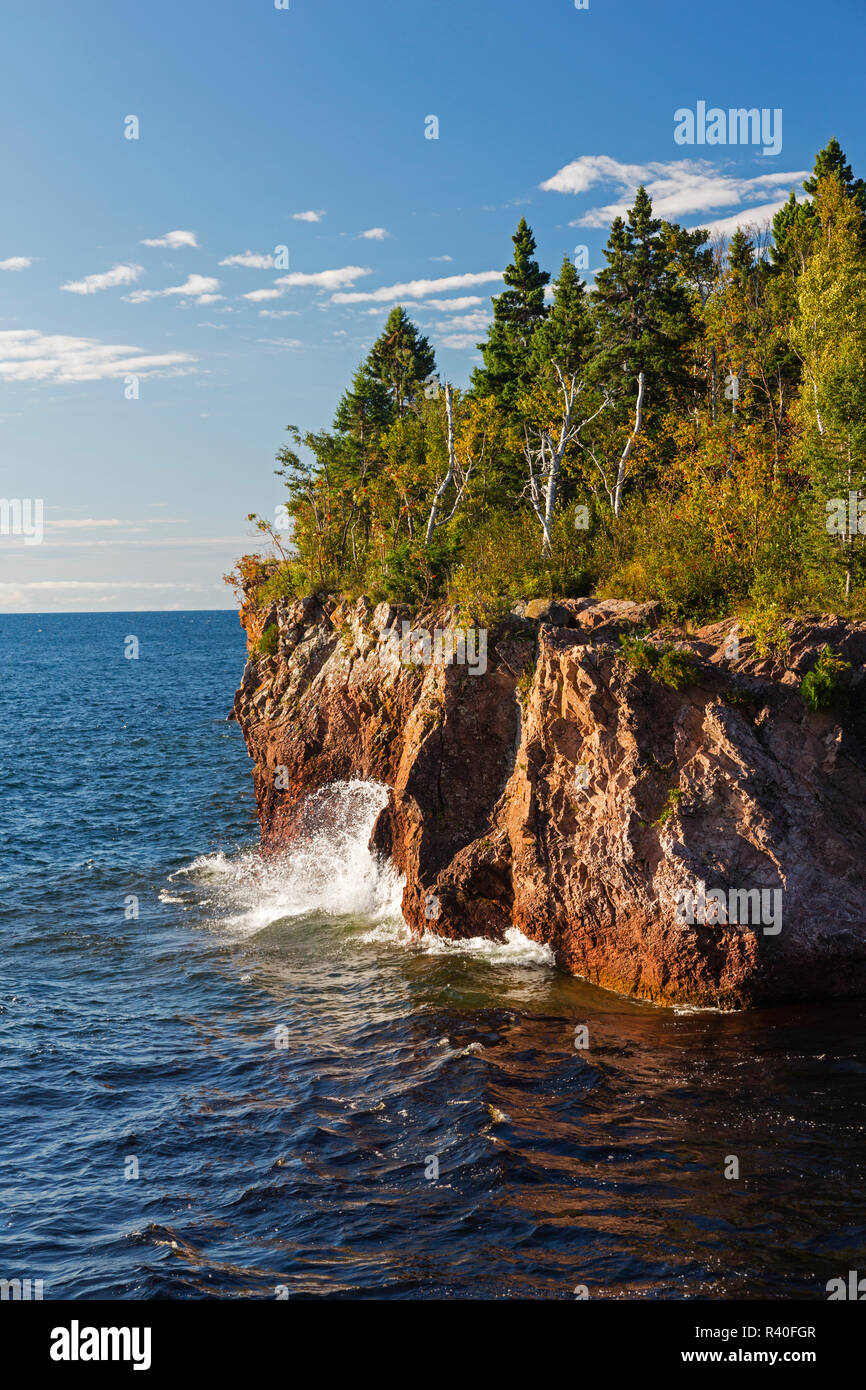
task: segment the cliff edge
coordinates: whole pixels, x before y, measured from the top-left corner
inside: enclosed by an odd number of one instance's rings
[[[390,605],[308,598],[241,610],[252,646],[234,708],[252,758],[264,852],[284,849],[302,826],[305,797],[333,781],[374,778],[389,787],[389,800],[374,829],[373,845],[405,874],[403,913],[413,932],[500,937],[511,926],[552,947],[559,967],[604,987],[656,1001],[734,1008],[774,1001],[866,993],[866,918],[862,887],[866,847],[866,626],[828,617],[787,623],[784,655],[758,656],[754,641],[721,622],[692,634],[661,628],[654,605],[584,599],[524,605],[484,634],[455,631],[455,615],[444,608],[414,615]],[[847,666],[830,708],[808,710],[800,686],[827,647]]]

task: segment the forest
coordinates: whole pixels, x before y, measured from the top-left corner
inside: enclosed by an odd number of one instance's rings
[[[658,219],[642,186],[626,216],[615,218],[591,288],[566,255],[554,279],[538,265],[534,233],[522,218],[480,357],[466,390],[438,376],[434,348],[401,307],[395,307],[339,403],[330,429],[306,433],[291,425],[276,462],[286,489],[285,528],[250,514],[275,554],[243,556],[234,575],[267,599],[316,592],[421,605],[448,600],[471,622],[492,621],[521,598],[589,596],[659,600],[669,621],[697,625],[735,614],[767,636],[789,615],[828,612],[866,618],[866,485],[866,189],[834,138],[816,158],[813,173],[764,227],[741,226],[729,239]]]

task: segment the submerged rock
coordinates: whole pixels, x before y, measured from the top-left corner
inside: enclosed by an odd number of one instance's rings
[[[866,842],[865,627],[832,617],[789,623],[787,654],[759,658],[749,637],[730,645],[730,624],[717,624],[693,634],[660,630],[656,605],[568,599],[536,614],[532,603],[488,633],[486,670],[433,660],[422,666],[402,659],[388,636],[406,610],[306,600],[277,606],[279,642],[274,656],[250,658],[234,707],[251,753],[264,849],[280,849],[298,832],[306,796],[333,781],[375,778],[391,789],[372,841],[405,874],[403,913],[413,931],[501,939],[511,926],[552,949],[559,967],[606,987],[655,1001],[738,1007],[770,1001],[866,993],[866,920],[861,887]],[[800,695],[800,682],[827,643],[852,664],[840,709],[810,713]],[[620,654],[619,637],[641,630],[654,650],[671,643],[687,652],[689,663],[677,689]],[[454,615],[445,609],[412,616],[413,630],[455,625]],[[262,628],[243,610],[251,635]]]

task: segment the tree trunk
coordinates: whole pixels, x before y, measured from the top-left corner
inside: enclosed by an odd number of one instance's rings
[[[640,432],[642,425],[643,404],[645,391],[645,375],[642,369],[637,377],[638,391],[635,412],[635,423],[619,462],[615,487],[613,511],[616,517],[620,515],[627,465],[634,443]]]

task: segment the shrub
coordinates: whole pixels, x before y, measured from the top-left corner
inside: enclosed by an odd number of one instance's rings
[[[816,665],[803,679],[800,689],[801,696],[807,709],[814,711],[826,710],[844,703],[845,693],[842,682],[845,673],[851,670],[851,664],[832,651],[830,647],[825,645],[820,652]]]
[[[273,623],[264,628],[254,649],[256,655],[262,657],[275,655],[277,650],[279,633],[277,625]]]
[[[655,680],[675,690],[694,682],[697,674],[697,668],[690,654],[671,644],[655,646],[636,636],[625,635],[620,638],[620,655],[634,671],[645,671]]]

